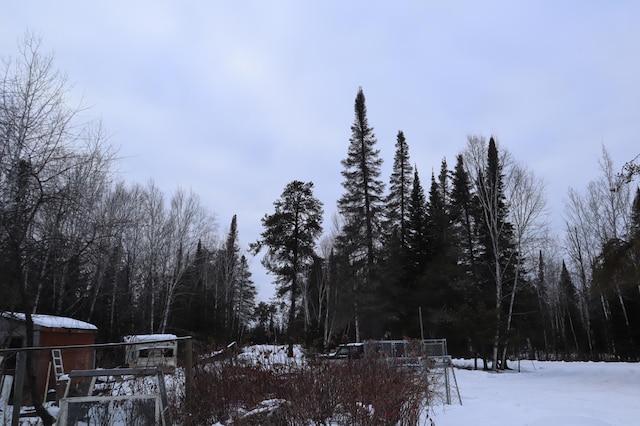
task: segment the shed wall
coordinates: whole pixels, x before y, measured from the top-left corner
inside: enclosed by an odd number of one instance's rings
[[[40,336],[39,346],[91,345],[95,343],[95,333],[82,330],[69,330],[62,329],[58,330],[42,330],[39,332]],[[80,348],[76,349],[61,349],[64,372],[67,373],[72,370],[86,370],[95,368],[95,350],[92,348]],[[46,383],[47,372],[49,372],[49,389],[55,389],[56,379],[52,365],[49,371],[49,364],[52,360],[51,350],[38,351],[35,365],[38,389],[44,391]]]

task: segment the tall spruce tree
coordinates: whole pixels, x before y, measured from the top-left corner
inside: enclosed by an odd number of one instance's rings
[[[406,287],[408,275],[407,240],[407,223],[409,219],[409,206],[411,195],[413,176],[413,168],[410,162],[408,145],[402,131],[398,131],[393,167],[389,182],[389,191],[385,200],[385,212],[383,262],[381,266],[380,280],[386,284],[378,288],[377,296],[381,302],[380,311],[387,313],[385,331],[399,338],[407,335],[405,331],[397,329],[399,324],[402,329],[402,320],[406,306]]]
[[[390,332],[395,339],[410,335],[414,335],[419,324],[416,320],[420,298],[420,290],[418,286],[418,282],[426,266],[429,250],[429,242],[427,238],[426,198],[420,181],[418,172],[416,168],[413,173],[411,192],[407,205],[407,219],[405,227],[405,245],[400,247],[398,238],[392,238],[386,249],[393,255],[386,259],[384,273],[385,287],[378,294],[385,303],[383,310],[387,315],[386,331]]]
[[[431,184],[427,212],[428,226],[430,238],[432,242],[432,248],[434,253],[442,253],[447,251],[450,238],[448,205],[449,207],[449,190],[446,160],[442,160],[441,169],[438,179],[432,174]]]
[[[557,343],[565,350],[563,355],[568,356],[572,354],[580,353],[580,347],[578,341],[579,314],[576,290],[564,261],[563,259],[561,272],[558,286],[559,320],[558,326],[559,340]]]
[[[220,305],[222,306],[221,317],[223,329],[227,332],[229,337],[233,334],[234,316],[234,305],[236,298],[238,289],[239,269],[239,252],[237,222],[237,215],[234,214],[231,221],[230,228],[225,243],[218,253],[217,265],[218,273],[217,282],[219,286],[220,294]]]
[[[486,323],[485,318],[486,304],[478,302],[478,295],[477,272],[479,263],[477,259],[479,248],[477,229],[477,205],[472,190],[472,182],[469,174],[466,169],[463,155],[456,155],[456,162],[452,175],[452,179],[449,210],[453,243],[451,245],[455,252],[452,256],[456,259],[455,275],[451,284],[454,286],[459,297],[451,312],[453,325],[459,338],[459,346],[472,344],[474,356],[480,355],[482,346],[479,336],[486,332]],[[456,341],[452,339],[451,345],[455,345]]]
[[[437,177],[432,173],[431,184],[427,206],[427,227],[428,239],[431,243],[429,257],[425,273],[422,278],[420,286],[423,292],[422,305],[426,310],[426,316],[429,322],[430,329],[438,335],[449,335],[452,320],[451,311],[458,301],[455,295],[453,283],[456,274],[457,260],[453,246],[453,230],[450,219],[450,196],[449,173],[447,167],[446,160],[442,160],[440,172]]]
[[[458,252],[458,263],[466,265],[469,271],[471,266],[475,264],[475,254],[477,246],[474,220],[476,216],[474,209],[471,180],[465,168],[463,157],[460,153],[456,158],[456,163],[453,174],[450,211],[451,221],[456,237]]]
[[[376,147],[377,139],[368,123],[364,92],[360,87],[355,100],[355,119],[351,129],[352,133],[346,159],[342,160],[343,169],[342,173],[345,192],[338,201],[338,209],[343,221],[342,228],[337,239],[340,257],[346,264],[346,276],[353,290],[354,317],[356,340],[360,340],[360,309],[359,304],[365,291],[371,290],[374,286],[377,262],[382,239],[383,199],[384,184],[380,179],[382,160]]]
[[[409,153],[409,148],[404,135],[402,131],[398,131],[394,159],[393,168],[389,183],[389,192],[386,198],[386,223],[385,230],[388,238],[396,238],[400,247],[406,246],[406,223],[408,219],[408,207],[411,194],[413,174],[413,168],[410,162]]]
[[[417,167],[414,174],[411,197],[408,208],[409,216],[407,224],[407,243],[409,254],[409,267],[411,275],[410,281],[415,281],[423,273],[431,251],[431,243],[428,236],[427,209],[427,202],[423,188],[421,185]]]

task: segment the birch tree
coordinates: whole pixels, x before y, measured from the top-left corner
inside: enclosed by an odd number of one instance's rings
[[[513,235],[515,247],[515,251],[520,263],[528,262],[532,266],[536,260],[536,253],[540,253],[542,241],[543,230],[546,225],[544,215],[546,211],[546,200],[544,190],[545,186],[543,181],[530,170],[521,165],[513,165],[510,170],[506,185],[506,191],[509,202],[509,219],[513,226]],[[516,267],[514,273],[514,279],[509,300],[505,339],[502,355],[502,365],[506,365],[507,341],[511,330],[516,293],[520,282],[520,268]]]
[[[477,201],[480,208],[480,216],[483,226],[485,257],[491,272],[491,278],[494,289],[494,325],[492,359],[492,369],[497,370],[499,363],[499,348],[501,336],[503,301],[503,293],[509,268],[513,268],[512,225],[508,221],[508,206],[505,198],[504,179],[504,171],[505,157],[500,158],[494,138],[490,139],[487,147],[483,138],[471,137],[468,140],[465,163],[467,164],[469,175],[474,177],[475,192]],[[486,145],[486,154],[483,153]]]
[[[65,75],[56,69],[53,56],[41,53],[41,40],[27,33],[19,44],[19,56],[5,58],[3,72],[0,79],[0,242],[3,254],[3,309],[25,312],[28,347],[33,345],[33,325],[32,316],[40,301],[39,295],[43,292],[44,270],[52,260],[48,248],[54,237],[50,231],[62,222],[64,213],[75,209],[83,201],[78,197],[88,195],[89,187],[73,177],[87,174],[90,178],[97,172],[92,163],[104,146],[87,132],[87,123],[80,122],[78,114],[81,108],[71,106],[69,102],[71,87]],[[27,357],[28,377],[34,405],[45,426],[54,421],[42,406],[32,370],[31,351]],[[52,223],[49,213],[56,211],[60,213]],[[77,184],[84,184],[83,188],[73,188]]]
[[[613,162],[606,148],[603,145],[599,162],[600,176],[588,184],[584,194],[573,188],[569,188],[565,206],[566,249],[571,265],[578,275],[579,288],[578,293],[581,298],[581,310],[586,327],[589,331],[588,339],[591,356],[595,353],[591,312],[587,303],[591,294],[595,295],[602,320],[606,323],[610,322],[612,306],[600,287],[593,288],[593,272],[598,265],[598,258],[602,249],[610,243],[625,237],[625,233],[629,231],[629,225],[631,206],[631,198],[629,189],[621,175],[616,173]],[[619,307],[624,312],[624,304],[619,291],[614,286],[614,291],[617,296]],[[610,350],[612,342],[607,342]]]
[[[167,273],[164,279],[164,302],[159,329],[159,333],[164,333],[167,328],[174,299],[186,270],[194,256],[199,242],[213,232],[215,227],[213,218],[208,215],[200,203],[200,199],[195,192],[178,189],[172,196],[168,220],[168,228],[165,236],[168,249],[168,260]]]

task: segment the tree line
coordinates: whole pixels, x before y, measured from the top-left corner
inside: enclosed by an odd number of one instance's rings
[[[338,199],[331,225],[323,224],[324,204],[314,196],[314,183],[292,180],[262,220],[263,232],[247,251],[238,244],[239,225],[234,215],[222,237],[213,214],[202,205],[197,194],[181,189],[167,196],[151,181],[145,184],[123,182],[116,174],[117,154],[106,140],[100,122],[83,121],[82,108],[70,106],[67,77],[55,68],[53,56],[41,54],[39,39],[26,35],[17,57],[6,59],[0,87],[0,283],[3,294],[1,310],[70,316],[96,324],[102,341],[115,341],[131,333],[175,332],[217,341],[298,342],[324,349],[345,341],[386,338],[447,337],[452,354],[480,356],[492,368],[505,367],[508,356],[523,354],[562,358],[638,358],[638,279],[640,199],[631,195],[630,183],[637,172],[633,161],[619,174],[604,147],[600,164],[602,178],[589,183],[584,193],[571,189],[566,197],[564,238],[558,238],[548,226],[544,182],[492,137],[471,135],[451,166],[443,158],[438,171],[422,177],[409,152],[409,140],[401,130],[397,135],[391,176],[382,178],[382,159],[367,112],[363,89],[357,91],[347,155],[342,161],[343,195]],[[248,255],[261,255],[263,265],[274,274],[277,293],[273,302],[255,304],[256,291],[247,262]]]
[[[126,334],[173,332],[223,340],[239,339],[246,332],[254,313],[256,291],[245,255],[239,248],[237,219],[232,217],[226,238],[220,238],[214,215],[203,206],[197,194],[180,188],[168,197],[151,181],[145,184],[127,183],[119,179],[116,171],[117,153],[107,142],[100,122],[83,119],[83,108],[69,103],[71,86],[63,73],[55,68],[53,56],[42,53],[40,40],[29,33],[21,43],[18,56],[6,58],[0,85],[0,285],[3,296],[0,310],[28,313],[43,313],[73,317],[96,324],[101,341],[118,341]]]
[[[451,169],[444,158],[438,173],[432,172],[425,187],[409,153],[409,144],[402,130],[397,133],[392,171],[387,186],[381,176],[382,160],[373,129],[368,122],[364,93],[360,87],[355,100],[355,116],[346,156],[342,161],[343,190],[330,231],[322,233],[322,203],[312,194],[313,182],[291,181],[275,204],[275,213],[264,215],[262,236],[253,248],[269,247],[262,264],[277,277],[278,294],[288,296],[287,341],[302,341],[323,348],[347,341],[386,338],[422,338],[447,337],[453,354],[482,358],[485,368],[506,368],[509,356],[535,356],[547,359],[638,359],[640,288],[638,284],[640,209],[640,191],[632,204],[629,185],[635,173],[633,161],[625,166],[626,173],[617,172],[604,146],[600,166],[603,177],[589,184],[585,195],[571,188],[566,201],[564,220],[566,238],[558,239],[549,225],[544,182],[492,137],[470,136]]]

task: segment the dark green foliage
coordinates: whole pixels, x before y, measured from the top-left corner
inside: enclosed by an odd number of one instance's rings
[[[342,170],[344,193],[338,201],[338,209],[343,222],[337,239],[338,257],[343,282],[352,289],[356,338],[359,339],[360,316],[359,308],[375,308],[370,304],[372,291],[376,285],[376,266],[380,256],[384,207],[383,198],[384,184],[380,179],[382,160],[376,147],[377,140],[368,122],[364,93],[360,87],[355,100],[355,115],[347,156],[342,162]]]
[[[410,275],[414,278],[422,274],[431,252],[431,243],[429,239],[427,211],[427,201],[422,187],[420,181],[419,174],[415,169],[411,197],[408,208],[409,215],[409,219],[407,223],[407,244]]]
[[[458,262],[457,237],[451,216],[451,189],[446,161],[443,159],[438,177],[432,176],[427,209],[427,237],[430,244],[427,266],[419,284],[421,305],[429,320],[429,330],[432,336],[448,335],[458,319],[455,314],[460,296],[457,284],[460,276],[464,269]]]
[[[398,130],[393,169],[390,179],[389,186],[389,192],[385,201],[386,220],[385,227],[385,233],[388,239],[397,239],[400,247],[406,247],[406,224],[408,220],[408,209],[411,194],[413,175],[413,168],[410,162],[408,145],[403,132]]]
[[[279,296],[289,294],[290,302],[288,321],[289,356],[293,356],[292,347],[295,335],[294,324],[296,313],[296,302],[300,292],[300,276],[306,268],[312,264],[317,239],[322,231],[322,203],[313,196],[313,182],[292,181],[285,188],[280,198],[274,202],[275,212],[270,215],[265,215],[262,220],[264,230],[261,234],[261,238],[252,247],[253,253],[258,253],[263,247],[267,250],[262,260],[262,264],[272,273],[276,276]]]
[[[387,336],[401,337],[406,334],[406,328],[407,316],[411,308],[407,302],[410,295],[409,251],[408,246],[409,208],[413,183],[413,168],[410,162],[408,145],[402,131],[398,131],[395,149],[393,168],[389,182],[389,191],[385,200],[385,220],[382,256],[379,275],[380,282],[376,294],[381,302],[376,305],[378,311],[386,312],[383,328]]]
[[[450,217],[456,243],[458,263],[466,265],[467,271],[470,271],[475,262],[478,243],[475,231],[477,229],[476,222],[478,219],[478,208],[471,193],[471,184],[469,176],[465,169],[462,155],[456,156],[456,165],[453,173],[450,210]]]
[[[581,349],[578,338],[582,336],[581,329],[581,320],[578,305],[578,294],[567,269],[564,261],[562,261],[562,268],[558,285],[558,294],[560,313],[560,318],[559,328],[560,334],[559,339],[556,343],[557,349],[562,348],[566,357],[570,357],[570,354],[581,353]]]
[[[344,220],[343,229],[339,237],[340,247],[355,261],[365,260],[366,276],[370,275],[375,262],[380,243],[383,207],[383,195],[384,185],[380,178],[380,169],[383,160],[379,156],[379,150],[375,148],[377,141],[372,129],[368,123],[364,93],[360,87],[355,102],[355,118],[354,123],[351,127],[352,132],[347,157],[341,162],[344,168],[342,172],[345,192],[338,201],[338,209]]]
[[[280,330],[275,329],[274,318],[277,312],[277,307],[272,303],[259,302],[257,306],[255,306],[253,316],[256,322],[249,339],[253,344],[270,344],[275,342]]]

